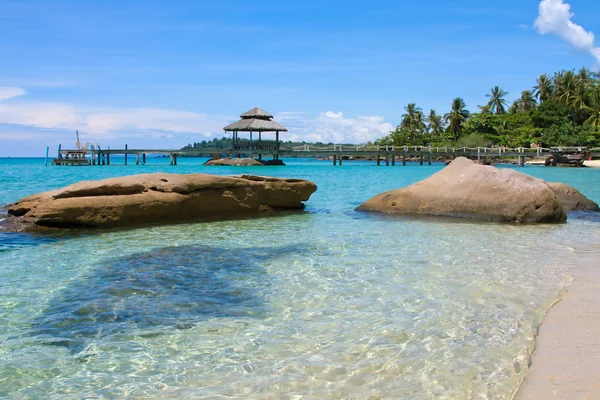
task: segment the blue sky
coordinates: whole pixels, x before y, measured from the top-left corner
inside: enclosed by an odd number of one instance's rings
[[[473,112],[486,101],[485,95],[493,85],[500,85],[516,98],[523,89],[531,88],[540,73],[583,67],[598,68],[600,41],[589,34],[600,31],[600,3],[589,0],[543,0],[549,8],[544,24],[533,26],[540,11],[539,1],[506,0],[502,2],[460,1],[245,1],[50,1],[0,0],[0,156],[42,156],[46,146],[74,145],[74,130],[79,129],[86,140],[108,147],[180,147],[188,143],[222,136],[221,128],[251,107],[263,107],[291,130],[286,138],[343,142],[363,142],[383,135],[399,122],[406,103],[415,102],[427,112],[431,107],[444,114],[453,98],[461,95]],[[572,17],[563,18],[569,4]]]

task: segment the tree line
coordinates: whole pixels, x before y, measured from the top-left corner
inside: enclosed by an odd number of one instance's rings
[[[201,152],[207,149],[211,150],[215,149],[220,150],[227,150],[232,148],[233,144],[233,139],[230,137],[223,137],[219,139],[217,138],[210,140],[205,140],[198,142],[191,143],[183,147],[182,150],[197,151]],[[303,142],[287,141],[281,141],[281,146],[294,147],[309,144],[308,142],[302,141]],[[332,146],[335,144],[332,142],[328,143],[318,142],[316,143],[310,143],[318,146]],[[248,142],[250,138],[239,138],[238,141],[241,142]]]
[[[440,115],[433,109],[426,115],[414,102],[407,105],[399,125],[388,135],[374,142],[381,145],[419,145],[480,147],[495,145],[511,147],[552,146],[600,146],[600,75],[582,67],[579,71],[571,70],[562,70],[551,75],[543,74],[538,77],[534,86],[521,92],[520,96],[509,103],[507,99],[509,93],[499,86],[493,86],[487,96],[487,104],[479,105],[477,113],[469,111],[463,99],[459,97],[453,99],[449,112]]]

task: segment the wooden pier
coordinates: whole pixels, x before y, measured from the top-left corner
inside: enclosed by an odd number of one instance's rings
[[[127,145],[122,149],[109,149],[91,148],[87,150],[58,150],[58,158],[53,160],[52,165],[85,165],[92,166],[111,165],[111,156],[119,155],[124,157],[123,165],[135,161],[135,165],[146,165],[148,155],[159,155],[168,156],[170,165],[177,166],[179,157],[197,157],[218,155],[228,157],[261,156],[273,154],[273,159],[289,157],[298,158],[330,158],[334,165],[343,165],[343,161],[352,158],[373,160],[379,165],[394,166],[397,162],[402,165],[415,160],[421,165],[430,165],[437,159],[452,159],[458,157],[465,157],[483,162],[493,159],[506,158],[514,158],[521,167],[527,159],[554,157],[558,155],[580,154],[586,157],[600,157],[600,148],[589,149],[582,147],[522,148],[490,147],[467,148],[419,146],[369,146],[365,145],[349,146],[336,145],[326,146],[305,145],[297,147],[286,147],[272,141],[263,141],[251,143],[241,143],[229,149],[180,150],[168,149],[129,149]]]

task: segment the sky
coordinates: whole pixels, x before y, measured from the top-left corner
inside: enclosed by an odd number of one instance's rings
[[[582,67],[600,68],[600,40],[592,32],[600,32],[600,3],[596,0],[506,0],[499,2],[441,0],[401,1],[341,1],[221,0],[217,1],[153,0],[54,1],[0,0],[0,157],[44,156],[46,146],[74,148],[75,130],[79,130],[82,142],[98,143],[103,148],[179,148],[187,144],[224,136],[222,129],[252,107],[262,107],[289,129],[282,139],[347,143],[363,143],[385,135],[399,123],[405,106],[413,101],[427,113],[433,108],[440,114],[447,112],[454,97],[462,97],[472,112],[487,101],[485,95],[497,84],[509,92],[509,100],[518,97],[521,91],[532,87],[539,74]]]

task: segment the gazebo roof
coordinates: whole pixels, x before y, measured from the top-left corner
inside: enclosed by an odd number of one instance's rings
[[[252,118],[253,119],[242,119],[234,123],[229,125],[224,128],[225,131],[245,131],[260,132],[277,131],[284,132],[289,131],[285,127],[273,121],[269,120]]]
[[[267,112],[259,108],[256,107],[240,115],[242,119],[223,128],[226,131],[235,131],[258,132],[275,132],[273,131],[288,132],[287,128],[271,120],[273,116]]]
[[[250,110],[240,115],[240,118],[261,118],[259,119],[265,118],[272,119],[273,117],[272,115],[258,107],[255,107]]]

